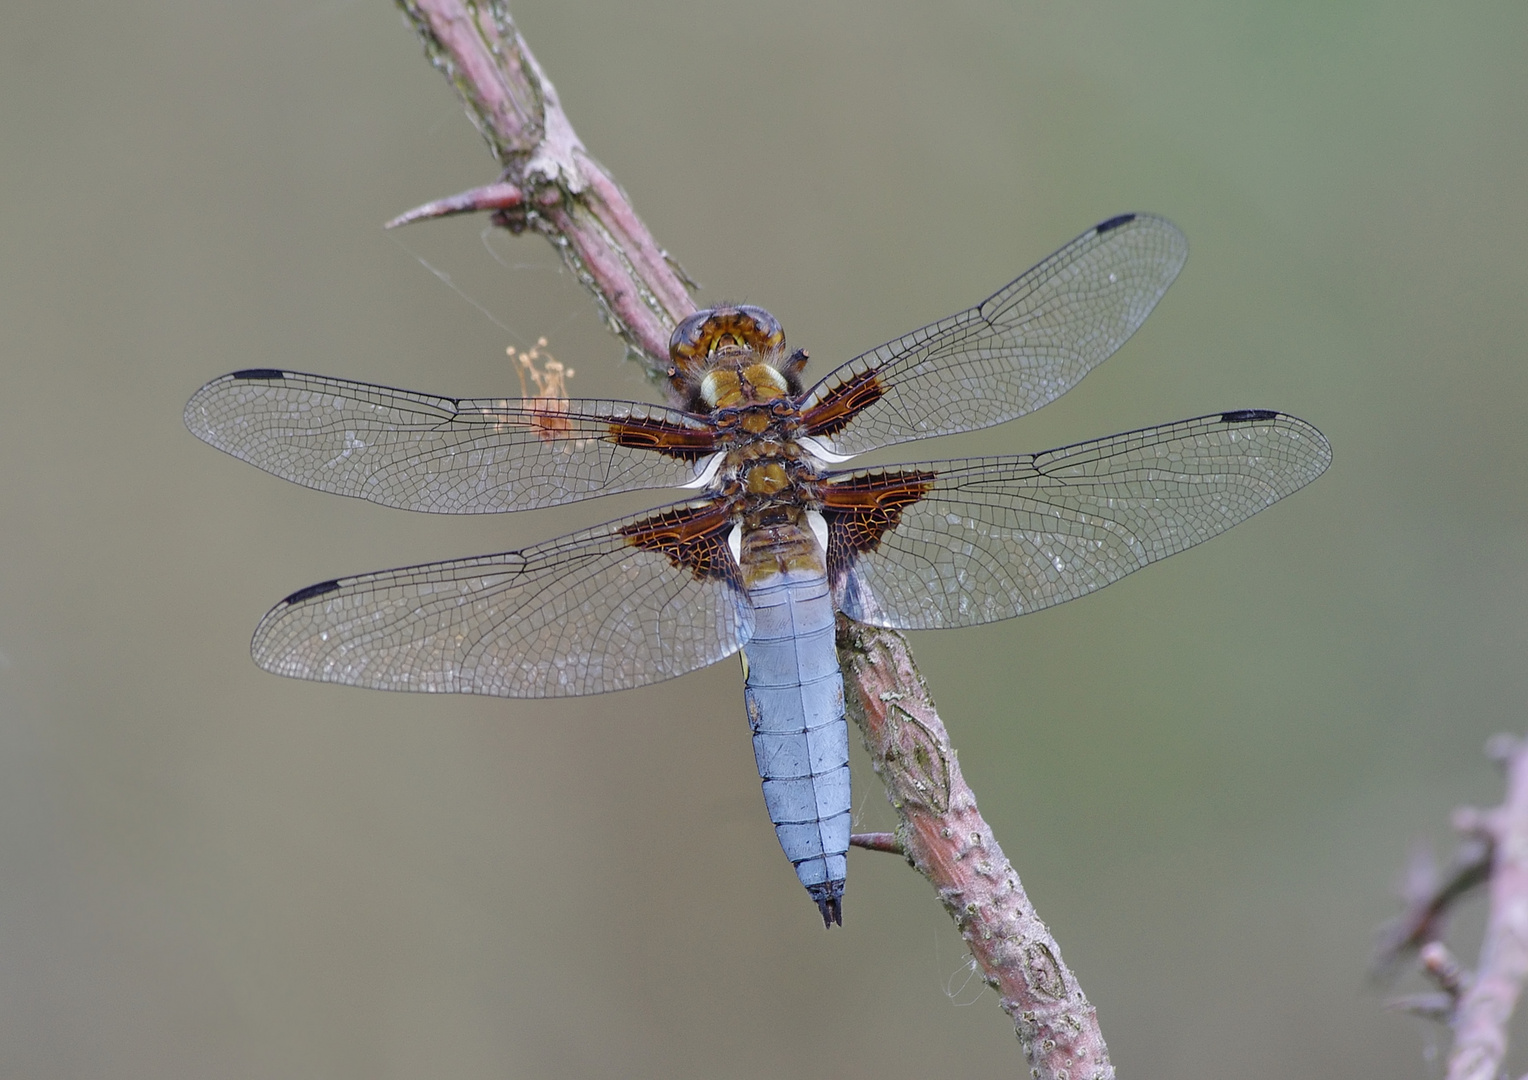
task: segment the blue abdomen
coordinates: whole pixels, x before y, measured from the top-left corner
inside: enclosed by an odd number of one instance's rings
[[[765,801],[783,850],[796,869],[799,879],[819,906],[826,923],[841,922],[841,902],[850,829],[850,777],[843,687],[834,640],[834,616],[827,579],[820,571],[795,570],[771,576],[766,583],[748,590],[755,613],[755,634],[743,648],[748,666],[745,699]]]

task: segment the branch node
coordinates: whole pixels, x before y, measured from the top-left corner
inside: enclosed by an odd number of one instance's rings
[[[1430,941],[1419,950],[1419,958],[1424,974],[1455,1003],[1470,983],[1470,975],[1441,941]]]

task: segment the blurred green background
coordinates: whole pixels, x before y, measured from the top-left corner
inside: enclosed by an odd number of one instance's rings
[[[261,613],[290,590],[337,574],[515,547],[643,506],[634,498],[490,520],[412,516],[287,485],[201,445],[180,424],[182,402],[209,377],[270,364],[460,395],[516,393],[504,348],[547,336],[581,396],[647,397],[645,384],[546,245],[459,220],[383,235],[379,223],[414,204],[492,179],[495,169],[448,87],[386,2],[182,3],[15,4],[0,38],[0,508],[0,1075],[22,1077],[1018,1076],[1018,1045],[926,884],[893,857],[853,854],[844,930],[825,933],[777,848],[758,794],[734,661],[646,690],[556,704],[391,695],[280,680],[253,668],[246,641]],[[1481,745],[1497,729],[1523,730],[1528,687],[1528,458],[1524,455],[1528,266],[1528,8],[1520,3],[723,3],[520,2],[514,11],[587,145],[620,178],[658,237],[717,300],[763,303],[823,369],[977,300],[1094,222],[1127,209],[1166,214],[1191,238],[1189,265],[1137,338],[1062,401],[1010,426],[902,450],[909,459],[1030,450],[1226,408],[1275,407],[1311,420],[1332,439],[1336,463],[1318,483],[1224,537],[1074,604],[993,627],[916,636],[913,643],[983,808],[1097,1008],[1124,1077],[1429,1077],[1429,1028],[1386,1011],[1364,975],[1372,937],[1416,837],[1446,841],[1449,809],[1500,795]],[[856,761],[862,828],[891,822],[878,782]]]

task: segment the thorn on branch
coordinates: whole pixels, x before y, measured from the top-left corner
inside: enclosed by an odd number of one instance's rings
[[[417,221],[474,212],[493,210],[500,211],[517,208],[524,202],[524,193],[518,186],[504,181],[499,181],[427,203],[410,210],[387,222],[383,228],[390,229]]]
[[[905,856],[905,851],[895,833],[882,833],[852,834],[849,840],[850,845],[860,847],[864,849],[889,853]]]

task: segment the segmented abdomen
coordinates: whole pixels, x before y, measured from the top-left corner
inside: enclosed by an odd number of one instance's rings
[[[818,571],[794,570],[775,575],[748,591],[755,613],[755,633],[744,649],[748,665],[745,698],[765,800],[779,840],[803,884],[818,903],[825,921],[839,921],[850,828],[850,779],[843,688],[834,641],[834,616],[826,575]]]

